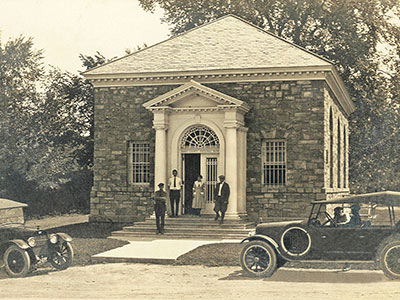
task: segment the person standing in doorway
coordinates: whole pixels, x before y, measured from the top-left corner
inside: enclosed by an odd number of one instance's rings
[[[215,221],[217,221],[221,216],[220,224],[223,224],[226,210],[227,210],[229,196],[230,194],[230,190],[229,186],[225,181],[225,176],[220,174],[219,179],[220,183],[217,183],[214,193],[214,197],[215,205],[214,210],[216,213]],[[221,212],[221,215],[218,213]]]
[[[178,177],[178,173],[176,169],[175,168],[172,172],[172,176],[169,180],[169,185],[168,183],[169,190],[169,194],[171,207],[171,211],[172,217],[177,217],[178,215],[179,205],[181,194],[182,184],[182,180]],[[176,206],[175,209],[175,213],[174,210],[174,205]]]
[[[167,194],[166,193],[163,189],[164,188],[164,184],[159,182],[158,186],[159,188],[160,189],[155,192],[154,201],[154,207],[156,219],[157,234],[163,234],[164,232],[165,215],[166,209],[166,198]]]
[[[193,188],[193,198],[192,207],[195,212],[196,215],[200,216],[201,212],[201,209],[205,208],[205,207],[204,186],[201,175],[198,175],[197,179],[194,183]]]

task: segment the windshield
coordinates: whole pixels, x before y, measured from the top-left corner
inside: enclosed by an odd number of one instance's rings
[[[378,205],[371,203],[357,203],[355,204],[347,203],[345,204],[314,204],[311,211],[309,219],[309,225],[333,227],[356,227],[375,226],[384,227],[393,226],[396,222],[395,216],[399,214],[400,208],[391,206]]]

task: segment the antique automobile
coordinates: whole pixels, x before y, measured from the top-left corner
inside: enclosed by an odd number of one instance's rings
[[[40,228],[32,229],[25,226],[23,210],[27,205],[10,200],[0,198],[0,267],[2,257],[5,270],[10,277],[22,277],[27,275],[37,265],[41,263],[48,262],[54,267],[61,270],[69,267],[72,263],[74,252],[70,243],[72,239],[67,233],[48,233]]]
[[[256,277],[270,277],[278,267],[289,261],[303,261],[314,262],[333,261],[337,262],[366,261],[375,261],[387,277],[394,279],[400,279],[400,226],[395,217],[395,213],[400,213],[400,192],[385,191],[365,194],[352,195],[324,201],[311,201],[311,210],[308,219],[298,221],[263,223],[257,226],[255,232],[241,242],[245,242],[240,255],[240,263],[244,273]]]

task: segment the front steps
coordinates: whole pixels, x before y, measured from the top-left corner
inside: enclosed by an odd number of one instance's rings
[[[214,221],[214,216],[188,216],[184,215],[177,218],[166,217],[165,222],[165,233],[162,235],[156,235],[156,221],[154,216],[148,218],[143,222],[137,222],[133,225],[124,227],[122,230],[112,232],[111,238],[116,238],[126,240],[138,240],[161,239],[190,239],[213,240],[234,240],[239,241],[248,236],[249,232],[255,228],[255,224],[247,220],[224,220],[224,224],[220,225],[218,221]]]

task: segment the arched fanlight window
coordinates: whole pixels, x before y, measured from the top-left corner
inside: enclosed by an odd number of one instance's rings
[[[182,138],[181,146],[182,150],[195,150],[199,151],[203,150],[218,150],[220,143],[218,138],[215,132],[206,126],[198,125],[199,126],[194,126],[188,129],[185,133]]]
[[[330,178],[330,188],[333,188],[333,115],[332,108],[330,108],[329,117],[329,124],[330,142],[330,147],[329,152],[330,150],[329,156],[329,160]]]

